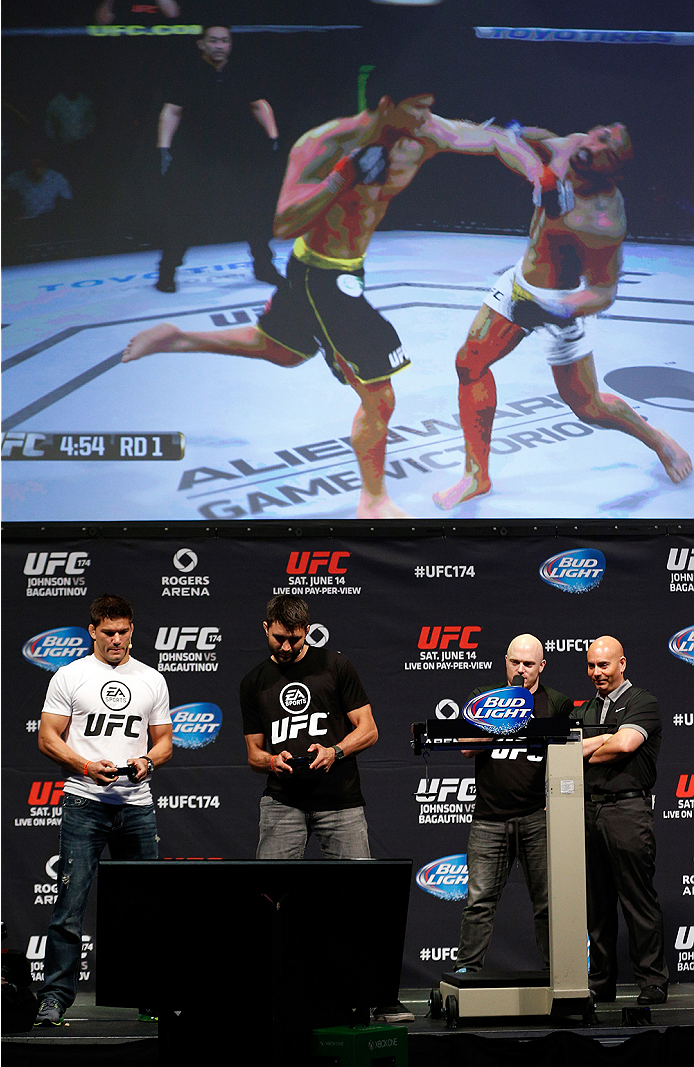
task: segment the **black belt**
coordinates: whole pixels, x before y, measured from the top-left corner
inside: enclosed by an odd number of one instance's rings
[[[606,802],[611,803],[624,799],[639,798],[644,798],[650,795],[644,790],[629,790],[602,794],[590,794],[588,798],[591,802],[598,803]]]

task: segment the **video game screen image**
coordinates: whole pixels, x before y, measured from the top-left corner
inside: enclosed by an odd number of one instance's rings
[[[68,4],[3,4],[2,480],[4,521],[29,522],[483,519],[692,517],[694,505],[690,455],[694,446],[694,202],[692,171],[694,20],[691,4],[665,9],[651,2],[560,5],[542,0],[397,3],[372,0],[258,0],[251,2],[95,0]]]

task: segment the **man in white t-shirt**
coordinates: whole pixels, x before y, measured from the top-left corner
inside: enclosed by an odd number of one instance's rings
[[[65,778],[58,872],[59,890],[47,936],[43,987],[39,994],[40,1005],[35,1025],[60,1025],[63,1015],[75,999],[82,940],[82,925],[89,892],[103,848],[108,844],[112,859],[157,859],[156,823],[149,782],[153,770],[170,759],[172,752],[172,732],[167,685],[158,671],[130,657],[133,626],[131,605],[119,596],[103,595],[91,604],[89,632],[94,642],[93,654],[58,669],[49,683],[39,731],[39,750],[64,767]],[[116,769],[129,766],[134,769],[127,775],[116,776]]]

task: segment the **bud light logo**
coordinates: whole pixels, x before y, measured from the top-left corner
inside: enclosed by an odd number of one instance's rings
[[[596,549],[576,549],[557,554],[544,562],[539,571],[540,577],[549,584],[569,593],[583,593],[595,588],[600,584],[605,573],[606,561],[602,552]]]
[[[55,672],[62,666],[89,655],[91,651],[91,639],[85,628],[72,626],[74,627],[62,627],[46,631],[29,639],[22,648],[22,654],[29,662],[51,672]]]
[[[215,741],[218,735],[222,722],[222,711],[216,704],[204,702],[182,705],[171,709],[171,715],[173,730],[173,742],[176,746],[189,749],[195,749],[203,747]]]
[[[432,861],[420,869],[416,875],[416,883],[419,888],[443,900],[460,901],[467,897],[468,877],[467,854],[460,854],[445,857]]]
[[[690,664],[694,664],[694,626],[689,626],[673,635],[670,639],[668,647],[671,653],[676,657]]]
[[[523,687],[512,686],[484,693],[469,701],[463,709],[462,716],[467,722],[491,734],[512,734],[518,732],[527,722],[533,713],[534,701],[531,693]]]

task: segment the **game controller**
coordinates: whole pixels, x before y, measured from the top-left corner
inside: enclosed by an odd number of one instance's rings
[[[131,783],[134,783],[137,772],[137,764],[130,764],[123,767],[116,767],[115,770],[104,772],[110,778],[115,779],[118,777],[127,777]]]

